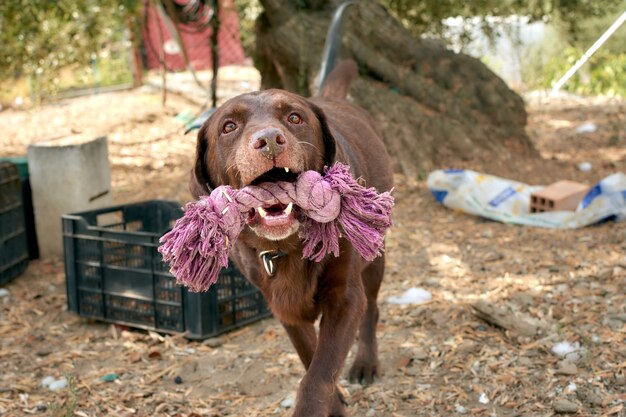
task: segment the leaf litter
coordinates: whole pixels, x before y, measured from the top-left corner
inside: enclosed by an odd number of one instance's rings
[[[559,231],[509,226],[450,211],[435,203],[423,182],[397,175],[395,223],[387,238],[387,270],[380,297],[379,351],[383,374],[371,387],[349,383],[342,374],[339,385],[352,416],[549,416],[573,411],[580,416],[624,416],[626,396],[626,224],[607,223],[581,230]],[[0,416],[42,415],[91,417],[104,415],[197,417],[202,416],[290,416],[292,400],[304,370],[279,323],[272,318],[206,341],[189,341],[182,335],[162,335],[83,319],[67,311],[63,263],[58,258],[32,261],[26,273],[6,286],[0,301]],[[159,93],[141,90],[65,101],[61,110],[52,104],[26,114],[10,110],[0,113],[0,120],[10,140],[3,139],[2,155],[25,153],[28,143],[44,140],[49,133],[35,123],[50,119],[59,130],[83,129],[108,136],[116,204],[161,197],[185,202],[190,197],[186,189],[187,174],[194,156],[194,137],[180,135],[180,124],[173,116],[193,106],[182,98],[170,95],[168,107],[161,108]],[[621,102],[579,102],[531,104],[528,130],[544,159],[443,161],[448,168],[461,166],[539,184],[565,179],[589,182],[626,167],[626,122]],[[383,302],[415,286],[433,295],[429,303],[397,305]],[[69,381],[66,387],[53,392],[41,383],[46,378]],[[573,348],[578,360],[552,352],[563,341]],[[575,127],[592,120],[598,130],[580,136]],[[578,170],[577,163],[591,160],[594,168],[586,172]],[[100,117],[94,121],[90,106],[99,109]],[[570,120],[569,126],[555,121]]]

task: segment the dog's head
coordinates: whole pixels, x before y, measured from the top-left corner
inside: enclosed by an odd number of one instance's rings
[[[198,133],[195,165],[191,172],[190,189],[195,198],[208,194],[210,189],[220,185],[229,185],[236,188],[268,182],[283,181],[295,181],[299,173],[308,170],[320,171],[326,165],[330,165],[335,159],[336,145],[323,112],[320,108],[303,97],[281,90],[268,90],[239,96],[224,103],[204,124]],[[248,215],[247,223],[257,235],[272,240],[281,240],[295,233],[300,225],[292,205],[287,206],[279,205],[253,208]]]

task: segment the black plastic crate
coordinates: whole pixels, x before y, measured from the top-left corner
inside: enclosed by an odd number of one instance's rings
[[[0,162],[8,161],[16,165],[19,175],[21,183],[22,196],[24,216],[24,223],[27,236],[27,240],[29,256],[31,260],[39,258],[39,253],[34,216],[34,212],[32,198],[32,192],[29,177],[28,164],[27,157],[24,156],[20,157],[4,157],[0,158]]]
[[[13,163],[2,161],[0,165],[0,285],[5,283],[23,273],[27,266],[29,257],[27,236],[25,226],[21,185],[18,169]]]
[[[157,250],[160,238],[182,214],[179,203],[170,201],[148,201],[140,203],[123,205],[62,216],[68,308],[82,316],[135,327],[163,332],[186,332],[189,339],[201,339],[213,336],[269,316],[270,312],[259,290],[251,284],[232,265],[222,271],[217,283],[204,293],[191,293],[186,288],[176,285],[175,280]]]

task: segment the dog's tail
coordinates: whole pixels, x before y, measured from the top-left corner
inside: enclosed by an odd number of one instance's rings
[[[353,80],[356,76],[358,72],[357,64],[352,60],[342,60],[337,63],[335,67],[328,76],[321,88],[318,95],[324,98],[339,99],[345,99],[347,96],[349,88]]]

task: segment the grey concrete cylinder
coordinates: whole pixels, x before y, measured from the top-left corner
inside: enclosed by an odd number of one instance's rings
[[[108,157],[107,137],[92,138],[80,134],[30,145],[28,151],[28,164],[33,200],[36,229],[41,257],[61,256],[63,252],[61,221],[61,215],[74,212],[94,209],[112,205],[111,175]]]

